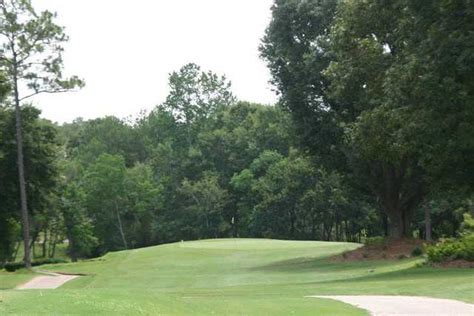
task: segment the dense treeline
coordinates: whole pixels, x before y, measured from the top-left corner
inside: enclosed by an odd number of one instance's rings
[[[375,211],[366,203],[352,200],[341,176],[317,167],[312,158],[297,150],[293,144],[292,123],[288,113],[279,108],[236,101],[226,80],[210,72],[201,72],[198,66],[190,64],[170,76],[170,93],[166,101],[149,114],[130,122],[111,117],[89,121],[78,120],[60,127],[64,143],[65,156],[62,160],[63,192],[61,200],[65,224],[65,230],[73,257],[102,253],[109,250],[131,248],[181,240],[227,237],[258,237],[300,239],[355,240],[371,225],[367,214]]]
[[[474,10],[471,0],[416,2],[405,0],[390,1],[276,0],[272,9],[273,17],[261,45],[261,54],[269,66],[281,100],[275,107],[239,101],[234,97],[228,80],[211,72],[203,72],[196,64],[189,64],[169,76],[169,97],[152,111],[132,120],[108,117],[85,121],[81,119],[58,126],[39,118],[39,110],[27,105],[21,107],[31,238],[28,243],[41,242],[43,256],[54,256],[56,244],[66,240],[72,260],[99,255],[111,250],[128,249],[182,240],[229,237],[251,237],[358,241],[367,236],[416,236],[429,239],[456,235],[465,212],[473,211],[474,106],[472,76],[474,64],[472,51]],[[11,82],[7,79],[0,82],[0,96],[4,96],[0,112],[0,262],[13,260],[18,250],[21,226],[15,116],[16,108],[11,105]]]
[[[198,66],[190,64],[170,76],[171,91],[167,100],[153,111],[132,121],[109,117],[87,121],[79,120],[54,128],[49,122],[37,119],[38,111],[26,106],[23,111],[32,111],[31,121],[39,126],[35,132],[26,129],[30,125],[25,122],[25,134],[34,137],[42,130],[44,139],[36,139],[43,156],[32,162],[34,170],[42,171],[34,176],[49,182],[36,185],[43,192],[28,191],[48,200],[32,208],[33,240],[51,244],[67,238],[69,242],[69,253],[73,259],[101,254],[110,250],[133,248],[181,240],[226,237],[257,237],[299,239],[358,240],[362,234],[371,231],[380,232],[371,221],[378,216],[368,202],[352,198],[342,176],[318,166],[313,158],[296,149],[293,143],[292,124],[289,114],[277,107],[235,101],[226,79],[209,72],[201,72]],[[12,211],[10,221],[13,238],[1,238],[5,243],[5,259],[11,258],[13,246],[18,240],[18,217]],[[10,182],[15,189],[15,173],[11,173]],[[14,165],[14,159],[5,157],[4,161]],[[7,209],[14,210],[18,205],[10,205]],[[15,153],[13,146],[5,152]],[[5,113],[13,113],[9,108],[4,108]]]

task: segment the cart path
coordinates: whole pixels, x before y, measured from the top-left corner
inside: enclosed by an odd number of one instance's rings
[[[454,300],[423,297],[401,296],[364,296],[308,296],[310,297],[336,300],[344,302],[369,311],[371,315],[376,316],[436,316],[474,316],[474,305]]]
[[[76,278],[80,276],[76,275],[67,275],[48,272],[38,271],[36,272],[42,273],[47,275],[37,276],[27,282],[16,287],[16,289],[20,290],[41,289],[54,289],[58,288],[67,282]]]

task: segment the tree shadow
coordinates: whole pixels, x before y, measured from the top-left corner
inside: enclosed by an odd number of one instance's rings
[[[261,266],[249,268],[250,271],[286,272],[297,272],[320,271],[333,271],[335,272],[352,270],[371,269],[378,267],[384,267],[397,264],[398,263],[407,263],[407,260],[373,261],[372,260],[343,262],[332,260],[333,256],[327,256],[325,257],[302,257],[286,260],[284,260]],[[407,259],[413,262],[413,259]]]

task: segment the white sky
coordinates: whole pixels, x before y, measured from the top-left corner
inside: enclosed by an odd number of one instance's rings
[[[190,62],[200,65],[203,69],[226,75],[233,83],[232,90],[239,99],[268,104],[277,101],[269,83],[270,76],[264,62],[259,58],[258,45],[270,20],[272,0],[50,0],[33,0],[33,4],[37,10],[47,9],[58,13],[57,22],[66,27],[66,32],[70,37],[70,41],[65,47],[65,73],[78,75],[86,80],[86,87],[79,92],[38,96],[32,102],[43,111],[43,117],[59,122],[68,122],[77,117],[90,118],[112,115],[123,117],[136,114],[143,109],[149,110],[165,100],[168,91],[167,82],[169,73]]]

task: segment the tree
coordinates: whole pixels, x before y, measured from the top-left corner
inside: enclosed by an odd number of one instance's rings
[[[196,233],[195,238],[218,238],[226,229],[222,214],[227,197],[227,192],[219,186],[218,177],[207,172],[200,181],[192,182],[186,179],[184,180],[180,189],[181,192],[184,197],[189,200],[188,207],[189,217],[197,221],[196,225],[194,225]]]
[[[344,152],[338,144],[342,141],[343,131],[337,123],[334,111],[326,93],[328,81],[323,72],[328,66],[331,61],[331,56],[328,52],[328,38],[338,2],[337,0],[275,0],[272,9],[272,19],[266,31],[260,47],[261,57],[266,61],[272,76],[271,82],[276,88],[280,96],[280,104],[291,112],[295,122],[295,128],[298,135],[297,141],[305,150],[309,150],[318,161],[330,168],[346,169],[346,164]]]
[[[160,212],[163,208],[163,186],[155,181],[151,167],[149,165],[138,163],[134,167],[127,169],[124,185],[126,194],[127,220],[127,230],[132,247],[141,247],[154,245],[158,239],[157,218]]]
[[[124,158],[119,155],[101,154],[94,163],[90,165],[86,172],[84,182],[84,188],[86,192],[86,206],[91,217],[93,218],[96,234],[99,238],[103,250],[116,249],[128,249],[130,243],[125,228],[123,218],[127,211],[126,206],[126,193],[125,188],[126,168]]]
[[[68,254],[74,263],[79,258],[86,258],[94,254],[98,243],[98,239],[94,233],[94,226],[92,220],[88,215],[86,207],[87,202],[85,188],[81,187],[83,173],[82,166],[74,160],[66,160],[61,161],[62,175],[59,190],[60,192],[59,205],[64,221],[64,227],[66,235],[68,239]]]
[[[466,80],[472,72],[472,45],[473,35],[467,31],[473,25],[474,11],[471,1],[431,2],[425,6],[404,0],[393,1],[389,5],[386,1],[374,0],[367,3],[357,2],[341,2],[331,30],[329,49],[333,60],[324,73],[329,80],[328,94],[333,103],[344,105],[343,110],[353,115],[344,117],[342,109],[336,109],[350,136],[346,140],[358,165],[367,170],[366,177],[372,191],[377,197],[391,221],[393,234],[397,236],[410,236],[413,213],[432,189],[438,189],[448,182],[459,187],[464,184],[472,164],[472,127],[474,112],[472,108],[472,86]]]
[[[19,180],[23,235],[25,251],[24,263],[28,269],[31,265],[30,252],[28,246],[30,238],[29,218],[24,161],[22,126],[22,120],[20,108],[24,101],[40,93],[55,93],[68,91],[74,88],[83,86],[83,82],[78,77],[63,78],[62,71],[63,62],[62,57],[63,48],[62,44],[68,39],[64,32],[63,28],[53,22],[55,15],[47,10],[37,15],[29,0],[0,0],[0,9],[2,13],[0,19],[1,50],[0,65],[12,87],[12,100],[15,107],[18,175]]]
[[[359,1],[328,1],[276,0],[273,9],[273,19],[267,30],[261,49],[262,55],[268,63],[283,104],[289,108],[295,118],[304,144],[321,163],[344,172],[355,188],[359,188],[361,193],[370,193],[390,219],[391,233],[398,237],[411,235],[412,215],[436,182],[437,187],[450,183],[457,186],[472,185],[472,135],[472,86],[468,78],[472,71],[472,36],[473,7],[471,1],[437,1],[427,4],[404,0],[388,2],[383,0]]]
[[[171,90],[163,106],[172,113],[178,121],[188,124],[207,118],[213,115],[219,108],[231,105],[236,101],[230,90],[231,84],[224,76],[220,77],[210,71],[204,73],[198,65],[191,63],[182,67],[178,72],[174,72],[170,75],[169,82]]]
[[[113,155],[120,155],[124,157],[128,168],[136,163],[144,160],[144,151],[143,140],[138,133],[138,129],[128,122],[108,115],[107,117],[94,119],[89,121],[77,121],[61,126],[61,130],[66,138],[66,154],[72,158],[79,161],[86,166],[98,158],[101,154],[106,153]]]
[[[29,176],[29,180],[27,184],[28,199],[32,218],[41,219],[46,215],[51,204],[52,197],[54,197],[58,174],[56,163],[58,148],[58,144],[55,127],[48,121],[39,119],[40,111],[32,106],[23,106],[21,110],[23,119],[22,130],[24,137],[25,169]],[[15,110],[11,107],[0,106],[0,158],[0,223],[2,227],[0,234],[8,235],[11,228],[16,232],[20,222],[21,215],[18,211],[20,203],[18,198],[19,192],[16,158],[17,158],[15,138],[16,123],[15,118]],[[15,234],[10,235],[16,238],[0,237],[5,244],[5,249],[11,249],[18,240],[19,235]],[[10,259],[11,252],[6,250],[6,259]]]

